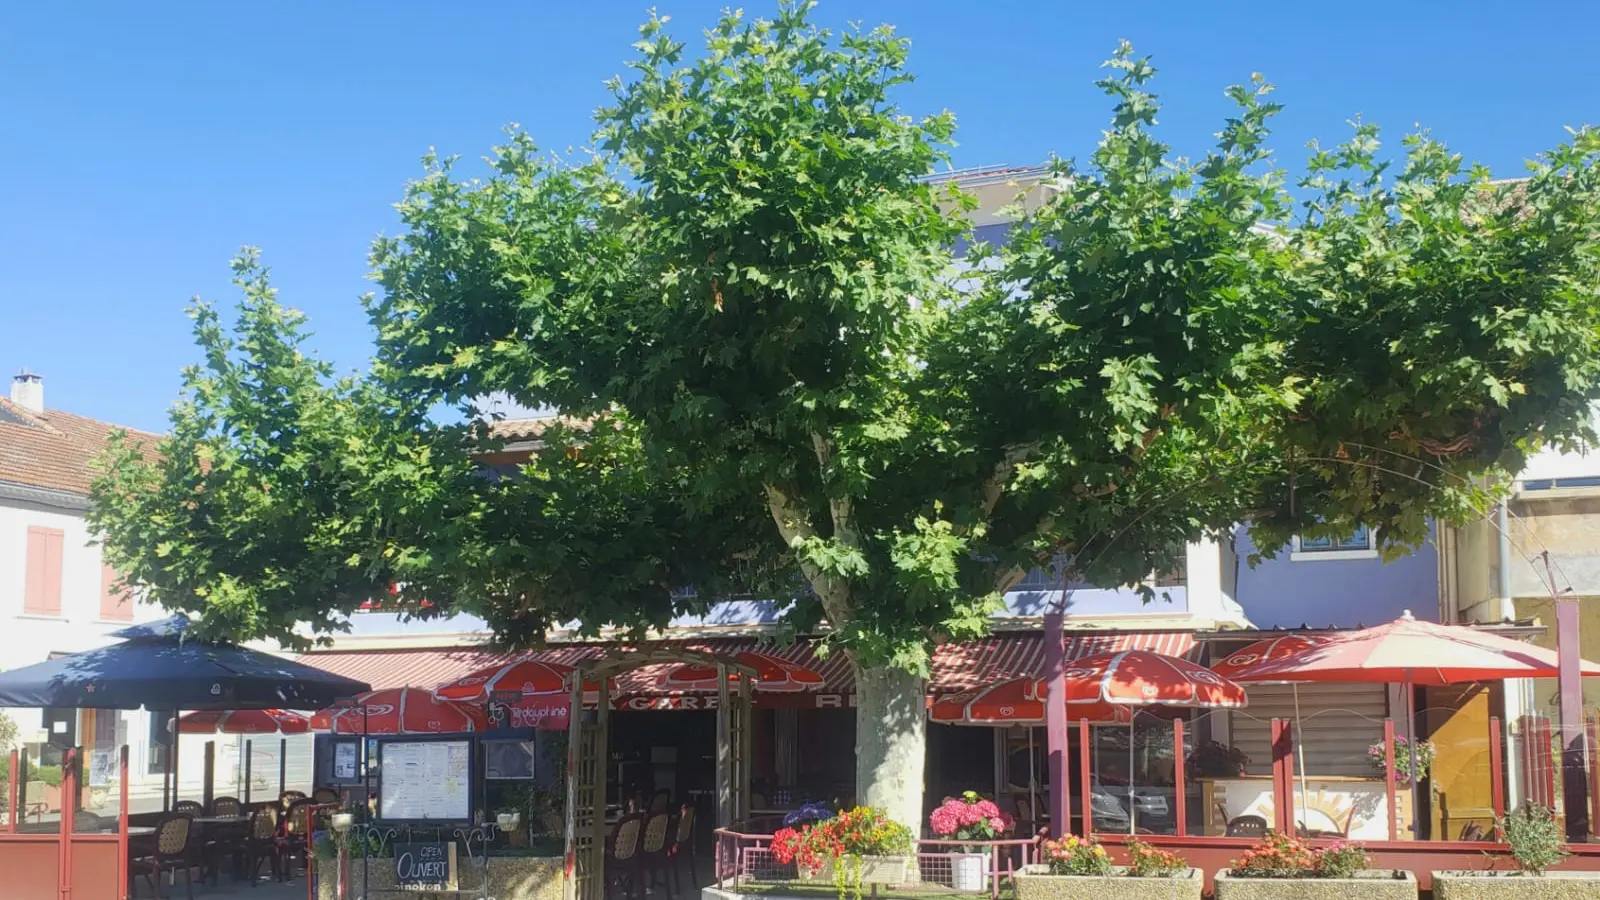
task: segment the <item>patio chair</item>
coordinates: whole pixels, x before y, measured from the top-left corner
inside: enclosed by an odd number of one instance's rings
[[[198,801],[192,800],[179,800],[174,803],[172,809],[174,813],[198,817],[205,816],[204,805]]]
[[[672,843],[668,852],[671,871],[675,890],[681,890],[681,883],[679,879],[679,869],[687,869],[692,892],[698,890],[697,874],[695,869],[696,841],[695,817],[696,807],[691,803],[683,803],[680,808]]]
[[[624,896],[636,895],[642,899],[644,892],[644,885],[640,875],[640,840],[644,826],[644,816],[640,814],[632,814],[621,817],[616,823],[606,845],[607,863],[605,867],[607,882],[605,889],[608,897],[613,886],[621,888]]]
[[[249,828],[243,848],[244,872],[254,887],[258,881],[262,862],[269,862],[274,880],[281,880],[281,858],[279,854],[278,811],[275,806],[267,805],[258,808],[252,813]]]
[[[44,781],[31,780],[24,783],[25,806],[22,814],[24,818],[32,814],[36,821],[42,820],[44,814],[49,811],[49,804],[46,800],[45,796],[48,786]]]
[[[213,799],[211,814],[217,817],[241,816],[243,812],[243,806],[238,798],[230,796],[221,796]]]
[[[1268,823],[1266,819],[1257,815],[1242,815],[1229,820],[1226,827],[1226,837],[1235,837],[1258,838],[1264,837],[1268,829]]]
[[[646,890],[653,889],[658,883],[667,888],[668,897],[675,896],[675,889],[671,886],[668,868],[668,839],[671,821],[671,816],[665,811],[649,815],[644,828],[638,863]]]
[[[1483,840],[1484,836],[1484,831],[1481,825],[1476,822],[1469,822],[1463,826],[1459,835],[1458,840],[1463,842],[1478,841]]]
[[[129,892],[131,897],[135,892],[135,877],[142,875],[150,885],[154,897],[164,897],[160,883],[161,874],[184,872],[187,897],[194,897],[192,874],[194,860],[191,854],[195,829],[190,816],[169,813],[158,826],[154,846],[149,854],[131,859],[129,863]]]
[[[279,830],[279,858],[285,881],[291,875],[294,861],[298,859],[304,868],[309,872],[309,857],[307,851],[308,825],[308,814],[314,804],[312,800],[304,798],[291,804],[286,811]]]
[[[671,802],[671,794],[670,790],[664,788],[653,791],[647,810],[650,815],[667,812],[670,808]]]
[[[279,800],[279,804],[282,808],[286,809],[294,803],[307,799],[307,793],[297,790],[285,790],[280,795]]]
[[[319,805],[335,804],[340,802],[341,796],[340,792],[333,788],[329,787],[322,787],[316,789],[313,793],[313,801]]]

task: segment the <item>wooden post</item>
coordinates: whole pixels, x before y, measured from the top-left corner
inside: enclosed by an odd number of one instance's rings
[[[212,809],[212,802],[214,798],[215,761],[215,740],[208,740],[204,746],[203,763],[203,775],[202,802],[206,814],[210,816]]]
[[[1092,799],[1091,748],[1090,725],[1088,719],[1079,719],[1080,752],[1080,800],[1082,815],[1081,827],[1084,838],[1093,833]],[[1056,825],[1060,830],[1054,835],[1059,838],[1070,833],[1070,819],[1063,819]],[[1066,791],[1064,781],[1063,788],[1057,789],[1064,795]]]
[[[78,752],[76,748],[68,748],[63,753],[62,768],[60,826],[59,824],[60,845],[58,849],[58,862],[59,866],[58,887],[61,900],[72,900],[71,878],[72,874],[73,822],[74,808],[77,804],[77,787],[78,781],[75,770]]]
[[[1489,721],[1491,792],[1493,817],[1498,821],[1505,815],[1505,804],[1506,788],[1504,780],[1503,750],[1501,720],[1497,717],[1491,717]]]
[[[246,809],[250,809],[251,801],[252,764],[253,758],[253,739],[246,739],[244,746],[245,750],[245,756],[243,768],[243,804]],[[365,754],[365,736],[363,736],[363,757]]]
[[[1384,722],[1385,768],[1385,786],[1387,803],[1388,833],[1390,841],[1398,840],[1398,812],[1396,804],[1395,757],[1395,730],[1393,718],[1386,718]]]
[[[128,831],[129,755],[129,747],[125,744],[119,748],[119,779],[118,840],[119,844],[118,863],[118,893],[127,891],[129,882],[129,836]]]
[[[279,765],[280,787],[277,798],[281,801],[284,793],[287,789],[286,784],[287,762],[287,742],[286,738],[281,738],[279,752]]]
[[[732,768],[731,723],[729,700],[728,670],[725,663],[717,662],[716,669],[718,682],[716,728],[715,772],[716,784],[716,820],[718,828],[730,828],[733,824]]]
[[[1050,780],[1050,819],[1057,837],[1070,833],[1070,823],[1068,747],[1069,723],[1066,701],[1064,615],[1060,609],[1047,612],[1043,618],[1044,675],[1047,681],[1046,700],[1046,737],[1047,763]],[[1085,763],[1082,777],[1084,785],[1082,803],[1085,816],[1083,827],[1086,836],[1090,831],[1088,784],[1088,767]],[[1087,748],[1087,725],[1081,725],[1080,732]],[[1033,763],[1030,758],[1030,784]],[[1037,818],[1038,810],[1031,810]]]
[[[1548,549],[1543,555],[1555,600],[1558,670],[1558,685],[1562,779],[1562,803],[1568,841],[1585,841],[1589,833],[1589,782],[1585,768],[1586,754],[1580,647],[1580,616],[1577,598],[1569,592],[1555,594],[1554,574]],[[1542,746],[1541,753],[1548,756],[1548,746]]]
[[[1600,828],[1600,724],[1592,717],[1585,722],[1588,752],[1589,799],[1591,806],[1589,829],[1591,836]]]
[[[9,755],[8,809],[8,831],[13,834],[17,832],[18,821],[20,811],[18,802],[19,790],[19,754],[17,750],[12,750]]]
[[[1184,720],[1176,717],[1173,721],[1173,755],[1175,815],[1176,821],[1175,832],[1178,837],[1186,836],[1187,832],[1186,817],[1187,819],[1184,738]]]
[[[563,892],[564,900],[577,900],[577,855],[580,841],[579,834],[580,823],[578,809],[580,801],[578,786],[581,777],[580,768],[585,762],[580,751],[583,739],[583,671],[571,673],[572,684],[569,703],[568,742],[567,746],[564,867]],[[603,748],[603,755],[608,756],[608,749]],[[592,800],[590,814],[595,812]]]
[[[1294,834],[1292,775],[1286,776],[1286,772],[1292,764],[1292,748],[1287,739],[1287,721],[1275,718],[1270,721],[1270,734],[1272,753],[1272,786],[1276,822],[1273,828],[1283,834]]]

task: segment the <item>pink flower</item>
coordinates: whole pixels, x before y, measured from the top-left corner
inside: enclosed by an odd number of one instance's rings
[[[959,820],[954,812],[942,806],[933,811],[930,815],[930,825],[935,834],[943,836],[954,834],[960,826]]]
[[[991,819],[1000,817],[1001,813],[997,805],[991,800],[984,799],[975,804],[976,809],[982,817]]]
[[[1007,829],[1007,824],[1003,819],[997,816],[989,819],[989,826],[995,833],[1004,833]]]

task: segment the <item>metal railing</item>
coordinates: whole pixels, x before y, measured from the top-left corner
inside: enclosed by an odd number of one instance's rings
[[[882,886],[911,893],[922,892],[986,894],[998,899],[1002,886],[1020,869],[1035,862],[1038,844],[1034,838],[991,841],[915,840],[913,856],[907,857],[904,871]],[[780,863],[772,849],[773,833],[716,829],[714,878],[719,889],[750,885],[767,885],[817,880],[802,873],[794,862]]]

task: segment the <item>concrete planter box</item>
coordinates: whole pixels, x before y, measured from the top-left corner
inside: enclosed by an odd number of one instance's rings
[[[815,875],[809,876],[807,880],[835,884],[835,866],[841,868],[848,883],[855,878],[857,871],[857,860],[859,860],[859,884],[901,885],[908,881],[908,857],[878,857],[870,856],[856,857],[846,856],[838,860],[828,860]]]
[[[1080,876],[1050,875],[1043,867],[1032,866],[1012,876],[1017,900],[1082,900],[1087,897],[1096,900],[1201,900],[1204,883],[1203,872],[1192,867],[1185,875],[1161,878],[1143,878],[1130,876],[1126,867],[1116,867],[1116,874],[1109,876]]]
[[[1418,886],[1413,873],[1391,870],[1367,870],[1352,878],[1308,878],[1294,879],[1233,877],[1225,868],[1215,875],[1215,900],[1418,900]]]
[[[487,895],[498,900],[563,900],[564,864],[560,857],[489,857]],[[415,898],[419,900],[457,900],[464,896],[476,896],[483,877],[482,870],[475,864],[469,864],[464,855],[458,859],[457,882],[461,892],[403,891],[397,887],[393,859],[374,859],[365,864],[359,859],[349,861],[346,888],[346,898],[362,898],[365,892],[373,897]],[[317,900],[337,900],[334,864],[317,861]]]
[[[1542,876],[1530,876],[1510,872],[1455,871],[1432,872],[1434,900],[1524,900],[1589,900],[1600,896],[1600,872],[1572,872],[1554,871]]]

